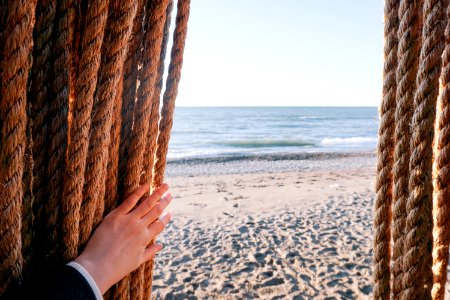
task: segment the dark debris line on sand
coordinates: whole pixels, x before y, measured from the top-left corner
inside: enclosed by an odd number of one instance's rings
[[[352,152],[346,153],[342,152],[338,153],[334,152],[323,152],[321,153],[280,153],[266,154],[244,155],[233,155],[213,157],[183,158],[173,159],[169,159],[167,164],[166,175],[170,177],[179,176],[213,175],[220,174],[239,174],[269,172],[291,172],[321,169],[342,169],[371,168],[375,165],[376,157],[374,152],[364,152],[358,153]]]

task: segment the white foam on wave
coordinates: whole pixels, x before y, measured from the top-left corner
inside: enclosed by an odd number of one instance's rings
[[[298,119],[318,119],[322,117],[316,116],[299,116]]]
[[[347,145],[374,145],[378,142],[376,137],[348,137],[346,138],[326,138],[321,141],[321,144],[325,146]]]

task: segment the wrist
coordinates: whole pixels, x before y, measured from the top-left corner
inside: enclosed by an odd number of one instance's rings
[[[102,295],[110,288],[112,284],[109,283],[107,276],[104,275],[108,273],[104,271],[101,267],[100,268],[98,263],[82,255],[81,255],[73,261],[75,262],[83,267],[93,280]]]

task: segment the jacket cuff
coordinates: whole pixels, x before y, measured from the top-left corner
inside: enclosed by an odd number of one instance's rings
[[[79,272],[86,280],[94,293],[97,300],[103,300],[103,297],[96,283],[92,277],[87,271],[84,267],[77,263],[73,261],[67,264],[67,266],[69,266],[73,268]]]

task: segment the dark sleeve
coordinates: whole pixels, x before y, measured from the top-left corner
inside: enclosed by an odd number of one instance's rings
[[[96,300],[96,297],[91,287],[85,278],[75,269],[69,266],[65,266],[49,274],[46,272],[37,278],[33,278],[32,282],[26,283],[16,290],[16,292],[5,299],[31,299],[54,300]]]

